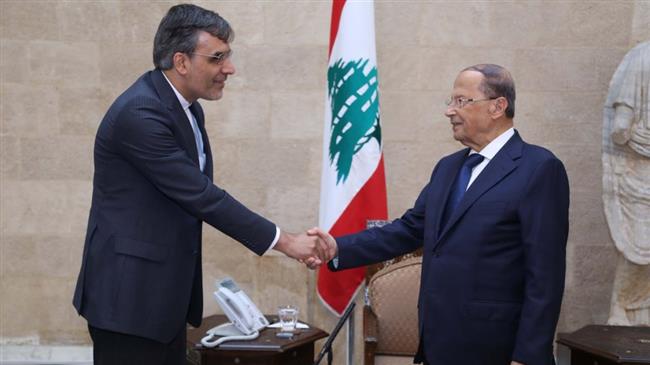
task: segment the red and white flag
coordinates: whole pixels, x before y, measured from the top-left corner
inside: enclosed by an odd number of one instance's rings
[[[372,1],[333,0],[330,36],[329,59],[327,75],[327,93],[324,126],[324,142],[321,186],[319,227],[336,237],[364,230],[369,220],[385,220],[387,216],[386,189],[383,163],[374,26],[374,5]],[[317,287],[319,296],[327,307],[340,316],[353,299],[365,276],[365,268],[351,269],[333,273],[324,264],[319,271]]]

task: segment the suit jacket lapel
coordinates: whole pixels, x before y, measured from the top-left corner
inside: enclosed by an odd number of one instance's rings
[[[156,70],[151,73],[154,86],[160,97],[161,101],[167,108],[171,114],[176,128],[180,134],[182,147],[187,151],[191,158],[198,166],[199,162],[197,149],[193,131],[190,122],[173,90],[160,70]]]
[[[512,172],[518,165],[518,160],[521,156],[523,146],[523,142],[518,133],[515,133],[502,149],[498,152],[468,189],[464,195],[456,209],[452,214],[449,220],[439,236],[437,244],[439,244],[441,240],[454,224],[459,220],[478,198]]]
[[[454,154],[445,167],[446,173],[442,175],[441,182],[437,185],[442,187],[437,194],[442,194],[442,198],[435,200],[443,202],[435,211],[437,215],[433,217],[435,224],[433,232],[439,237],[442,229],[441,222],[448,199],[456,177],[462,165],[465,158],[469,151],[469,147]]]

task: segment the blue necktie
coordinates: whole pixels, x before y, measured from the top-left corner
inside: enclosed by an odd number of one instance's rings
[[[444,228],[447,222],[458,205],[467,189],[473,168],[482,162],[485,157],[477,153],[468,156],[465,160],[456,178],[444,211],[441,229]]]

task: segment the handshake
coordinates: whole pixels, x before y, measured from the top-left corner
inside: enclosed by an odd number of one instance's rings
[[[295,234],[289,233],[282,231],[277,243],[273,248],[279,251],[290,257],[295,259],[304,264],[309,268],[313,270],[337,256],[337,245],[335,239],[328,233],[323,231],[319,228],[315,227],[306,231],[305,233]]]

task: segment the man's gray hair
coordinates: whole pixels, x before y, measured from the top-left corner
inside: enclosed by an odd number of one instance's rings
[[[464,69],[460,72],[469,71],[475,71],[480,73],[485,77],[479,88],[488,98],[504,97],[508,102],[508,106],[505,111],[506,116],[511,119],[514,118],[515,112],[515,104],[516,94],[514,81],[509,71],[503,67],[495,64],[477,64]]]
[[[154,64],[157,69],[166,70],[173,67],[173,55],[178,52],[189,54],[195,50],[199,31],[205,31],[227,43],[231,42],[234,37],[234,32],[227,21],[214,12],[191,4],[182,4],[171,7],[161,21],[154,39],[153,56],[153,60]]]

